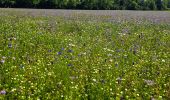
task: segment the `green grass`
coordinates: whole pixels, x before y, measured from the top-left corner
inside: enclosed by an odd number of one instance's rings
[[[139,24],[135,22],[130,22],[114,23],[102,21],[88,21],[88,22],[81,20],[68,20],[57,17],[47,17],[15,16],[9,15],[11,16],[1,16],[0,19],[0,84],[0,91],[6,91],[5,94],[0,93],[0,100],[15,100],[13,99],[22,100],[55,100],[59,99],[66,100],[131,100],[148,100],[154,98],[158,100],[166,100],[170,99],[170,25],[166,24],[159,24],[145,23]]]

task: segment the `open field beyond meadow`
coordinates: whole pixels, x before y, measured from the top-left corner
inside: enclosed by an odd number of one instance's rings
[[[170,12],[162,11],[105,11],[58,10],[8,9],[0,9],[0,100],[80,100],[170,100],[170,20]]]

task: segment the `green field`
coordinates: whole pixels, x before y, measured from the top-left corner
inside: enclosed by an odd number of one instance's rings
[[[100,14],[93,15],[93,12],[77,13],[63,14],[64,11],[59,12],[58,16],[49,10],[49,14],[42,15],[48,11],[42,11],[33,12],[25,10],[21,11],[13,10],[0,9],[0,88],[0,100],[79,100],[170,100],[170,24],[167,22],[170,17],[169,12],[161,12],[167,14],[165,18],[160,12],[138,12],[146,14],[141,17],[136,17],[137,12],[133,13],[126,17],[126,11],[115,11],[117,15],[114,14],[104,15],[108,13],[102,10]],[[148,15],[152,13],[154,14],[149,20]],[[158,18],[159,20],[154,21],[154,18]]]

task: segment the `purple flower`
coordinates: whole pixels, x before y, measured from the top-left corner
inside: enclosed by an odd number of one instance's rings
[[[67,51],[70,53],[72,53],[74,51],[70,49],[70,50]]]
[[[115,67],[118,67],[118,63],[115,63]]]
[[[78,53],[78,57],[81,57],[83,55],[79,54]]]
[[[121,50],[120,49],[116,49],[116,52],[121,52]]]
[[[0,94],[5,95],[6,93],[6,91],[5,90],[1,90],[0,93]]]
[[[58,52],[58,55],[62,55],[62,52]]]
[[[103,78],[101,81],[102,84],[105,84],[106,82]]]
[[[66,65],[69,67],[70,67],[73,65],[71,64]]]
[[[61,50],[64,51],[66,49],[62,48]]]
[[[5,63],[5,60],[2,59],[0,62],[3,64]]]
[[[8,47],[11,48],[12,48],[12,44],[8,44]]]
[[[48,50],[48,52],[52,52],[52,50]]]

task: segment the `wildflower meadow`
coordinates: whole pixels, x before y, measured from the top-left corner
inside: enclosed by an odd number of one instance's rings
[[[126,11],[99,11],[69,11],[37,10],[0,9],[0,100],[169,100],[170,98],[170,26],[169,22],[170,16],[170,12],[138,11],[134,12]]]

